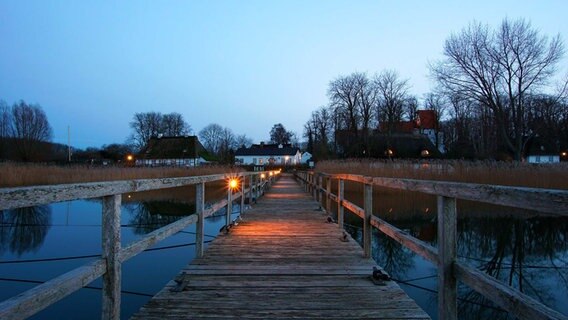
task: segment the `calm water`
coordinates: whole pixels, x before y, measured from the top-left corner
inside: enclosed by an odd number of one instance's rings
[[[521,212],[522,218],[513,218],[511,209],[475,205],[470,203],[458,203],[459,216],[458,231],[458,254],[462,259],[512,285],[562,313],[568,314],[568,218],[540,218],[531,213]],[[93,260],[101,251],[101,203],[96,200],[67,202],[32,208],[4,211],[0,215],[0,299],[4,300],[33,287],[39,282],[50,279]],[[142,253],[123,265],[122,317],[127,319],[178,273],[180,269],[194,258],[194,225],[157,244],[152,251]],[[436,317],[436,267],[376,231],[373,240],[373,255],[378,264],[382,265],[411,297],[434,318]],[[125,245],[162,226],[194,212],[194,204],[179,201],[194,198],[192,189],[141,195],[124,195],[122,210],[122,241]],[[435,198],[407,195],[376,196],[374,212],[413,235],[436,246]],[[38,314],[34,319],[100,319],[101,302],[101,280],[97,281]],[[460,287],[459,319],[509,319],[508,315],[465,287]],[[224,224],[224,211],[217,216],[208,218],[205,227],[208,241],[213,239]],[[361,219],[351,215],[346,216],[347,228],[354,238],[361,240]],[[223,198],[223,193],[208,191],[208,203]],[[356,192],[346,197],[356,203],[361,201]],[[143,202],[139,199],[155,199]],[[29,261],[51,259],[53,261]]]
[[[101,202],[96,200],[82,200],[37,207],[0,212],[0,299],[4,300],[36,286],[38,282],[46,281],[82,265],[94,259],[86,256],[101,256]],[[122,301],[122,318],[127,318],[133,314],[195,257],[195,225],[191,225],[179,233],[157,244],[152,251],[144,252],[123,264]],[[168,201],[163,194],[158,193],[151,196],[161,200],[144,202],[130,201],[128,195],[123,195],[121,221],[122,227],[121,232],[123,246],[156,229],[195,211],[193,204]],[[86,288],[80,290],[36,315],[31,319],[100,319],[101,305],[101,280],[97,279]],[[225,211],[223,210],[215,215],[206,219],[205,227],[206,241],[211,241],[217,234],[225,222]],[[206,202],[213,202],[224,195],[220,192],[208,192],[214,196]],[[238,216],[239,206],[234,204],[233,217]],[[194,191],[169,193],[177,196],[181,193],[190,193]],[[51,259],[55,261],[29,261]]]
[[[458,200],[458,238],[457,251],[460,259],[518,289],[546,305],[560,312],[568,315],[568,217],[539,217],[536,213],[497,206],[485,205]],[[399,284],[433,319],[437,319],[437,270],[434,265],[376,230],[373,230],[373,257]],[[389,193],[388,199],[379,191],[374,194],[374,211],[382,218],[415,237],[437,247],[436,197],[405,193]],[[464,285],[459,285],[459,319],[514,319],[514,318]],[[346,228],[357,241],[362,242],[361,218],[349,213],[346,216]],[[346,198],[361,205],[360,192],[346,195]]]

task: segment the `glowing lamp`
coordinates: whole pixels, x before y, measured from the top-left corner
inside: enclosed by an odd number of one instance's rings
[[[566,151],[562,152],[561,155],[562,157],[566,157],[568,154]]]
[[[270,174],[268,175],[273,176],[273,172],[272,171],[268,173]]]
[[[132,161],[134,157],[132,156],[134,155],[129,155],[131,154],[127,155],[126,159],[128,160],[126,161]]]
[[[261,175],[261,179],[264,179],[265,178],[265,174],[263,172]]]
[[[232,189],[237,189],[238,187],[238,180],[236,179],[230,179],[229,182],[229,188]]]
[[[425,149],[421,151],[421,156],[424,157],[428,157],[430,153],[429,152],[429,151]]]

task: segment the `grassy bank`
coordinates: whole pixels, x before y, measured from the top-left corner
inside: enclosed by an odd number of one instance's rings
[[[175,177],[205,175],[225,173],[233,172],[238,169],[226,166],[211,166],[192,168],[177,168],[163,167],[153,168],[109,167],[71,166],[62,166],[31,164],[9,163],[0,163],[0,187],[12,187],[38,185],[56,184],[118,180]]]
[[[564,163],[549,165],[535,165],[526,163],[483,161],[476,162],[462,161],[438,161],[418,162],[398,160],[397,161],[363,160],[353,159],[355,160],[325,161],[319,162],[316,167],[316,171],[330,173],[346,173],[385,177],[451,181],[490,184],[558,189],[568,189],[568,164]]]

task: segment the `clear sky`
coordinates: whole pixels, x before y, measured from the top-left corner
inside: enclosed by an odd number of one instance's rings
[[[237,134],[246,134],[256,142],[267,139],[269,130],[277,122],[300,135],[311,112],[328,101],[326,94],[328,83],[338,76],[357,71],[373,74],[384,69],[396,69],[402,77],[410,79],[413,94],[420,96],[430,90],[431,82],[428,77],[428,62],[440,59],[444,41],[452,32],[457,32],[474,20],[496,26],[505,18],[526,18],[545,35],[560,34],[568,47],[568,1],[477,0],[473,1],[305,1],[20,1],[0,0],[0,98],[10,104],[20,99],[43,106],[54,131],[54,142],[67,143],[67,125],[71,127],[71,144],[81,148],[125,141],[131,131],[129,124],[135,112],[159,111],[163,113],[180,112],[193,128],[194,133],[213,122],[229,127]],[[562,67],[566,71],[567,63],[565,58]]]

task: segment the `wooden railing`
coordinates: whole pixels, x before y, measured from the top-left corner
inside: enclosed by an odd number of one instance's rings
[[[494,278],[457,259],[456,227],[457,219],[456,199],[470,200],[519,208],[535,210],[553,215],[568,216],[568,191],[531,188],[512,187],[450,182],[374,177],[346,174],[328,174],[301,171],[296,173],[296,177],[302,182],[307,192],[311,193],[318,203],[322,203],[325,195],[325,209],[331,213],[331,201],[337,202],[337,217],[339,228],[343,228],[344,220],[344,207],[363,219],[363,249],[366,257],[371,257],[371,227],[373,226],[388,236],[436,265],[438,269],[438,320],[457,319],[457,282],[461,281],[482,295],[520,319],[568,319],[567,316],[549,308],[530,297]],[[415,238],[378,217],[373,214],[373,186],[420,192],[437,196],[438,249]],[[344,181],[358,182],[364,185],[363,199],[364,207],[359,207],[344,198]],[[331,192],[332,179],[337,181],[337,195]]]
[[[253,197],[259,197],[266,184],[270,185],[277,176],[277,172],[238,172],[240,173],[189,177],[87,183],[0,189],[0,210],[4,210],[48,204],[55,202],[92,198],[102,198],[102,254],[100,258],[75,269],[0,303],[0,319],[25,319],[87,285],[94,280],[102,276],[102,319],[120,319],[121,287],[121,267],[124,262],[142,252],[158,242],[182,230],[190,224],[196,223],[196,256],[202,257],[204,249],[204,219],[227,206],[226,226],[230,226],[233,201],[240,198],[241,212],[243,212],[245,196],[248,194],[250,204]],[[196,185],[196,213],[183,218],[150,233],[125,247],[121,247],[120,217],[121,194],[185,186]],[[240,193],[228,187],[227,198],[205,208],[205,183],[230,179],[239,179]],[[243,188],[248,177],[248,189]]]

